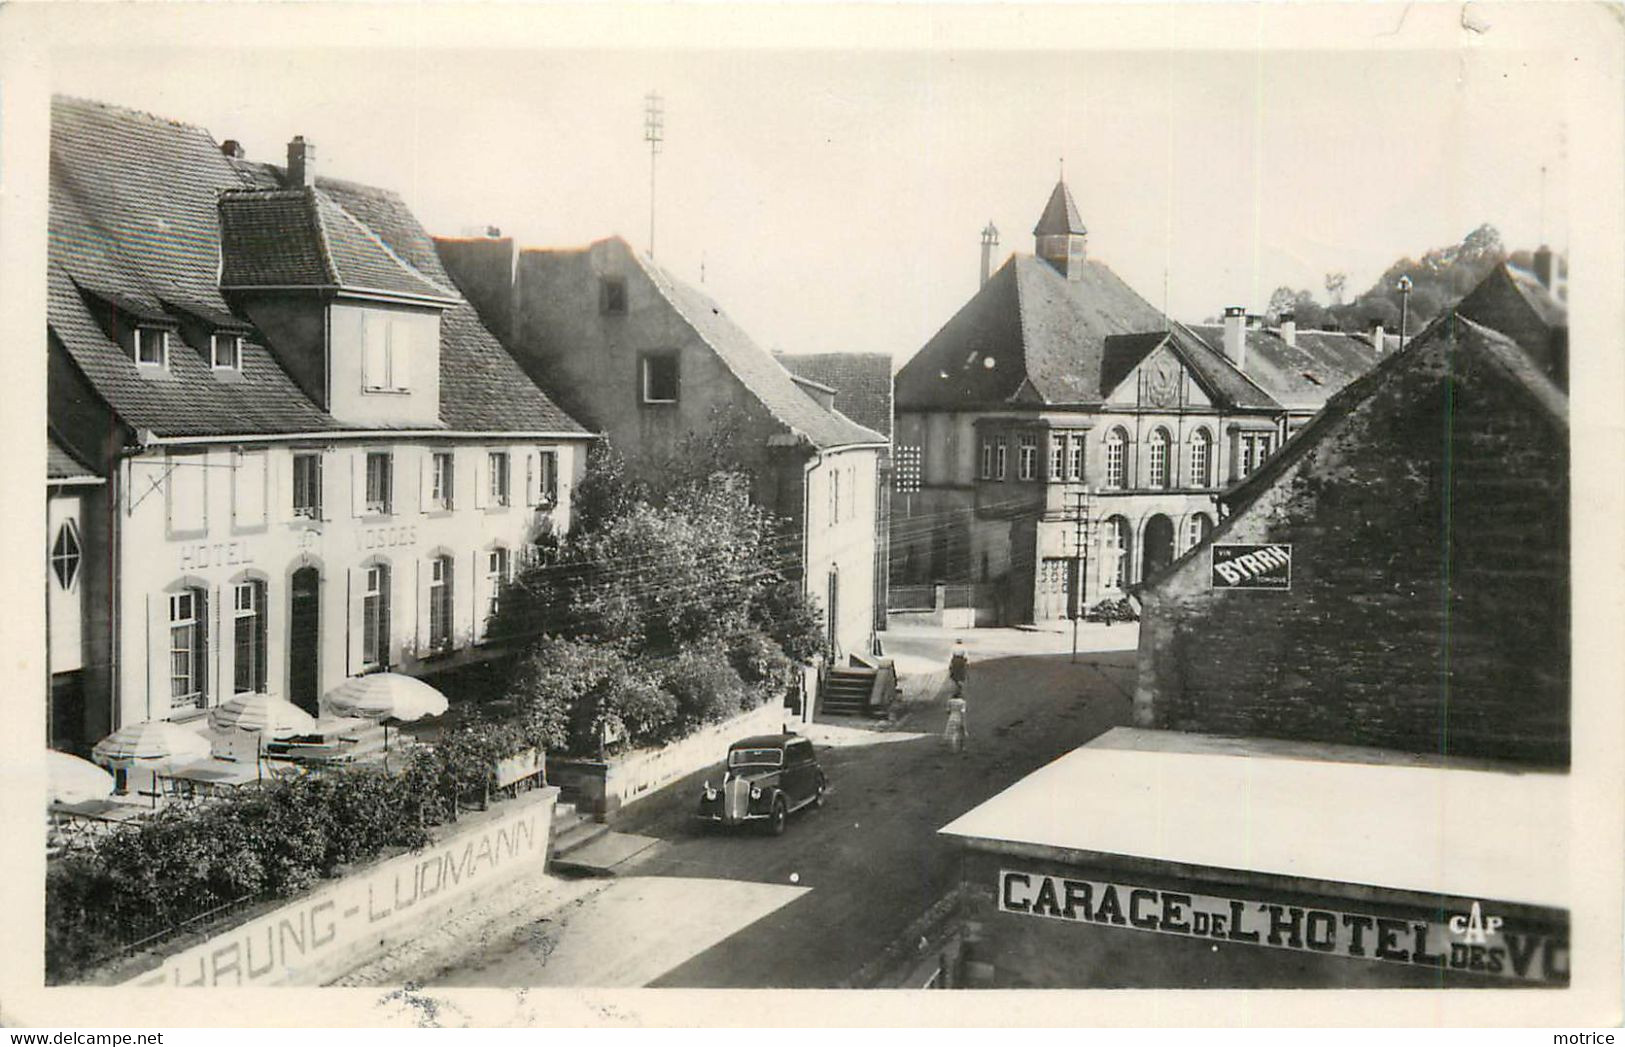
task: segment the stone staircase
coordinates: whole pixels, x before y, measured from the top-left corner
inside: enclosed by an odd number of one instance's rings
[[[576,803],[560,799],[555,809],[549,852],[549,865],[608,834],[611,828],[606,824],[598,823],[592,815],[579,810]]]
[[[824,674],[818,709],[819,714],[846,716],[868,716],[873,713],[868,703],[876,681],[877,670],[869,667],[848,666],[829,668]]]

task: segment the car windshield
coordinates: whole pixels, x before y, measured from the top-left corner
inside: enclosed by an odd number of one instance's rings
[[[782,765],[783,755],[782,750],[771,748],[744,748],[730,751],[728,755],[728,767],[733,768],[756,766],[778,767]]]

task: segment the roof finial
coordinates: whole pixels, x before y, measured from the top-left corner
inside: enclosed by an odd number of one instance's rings
[[[1058,176],[1058,180],[1064,182],[1064,166],[1065,160],[1063,154],[1059,159],[1058,165],[1059,171]]]

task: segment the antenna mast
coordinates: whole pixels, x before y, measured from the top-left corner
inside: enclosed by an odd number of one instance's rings
[[[650,257],[654,258],[655,238],[655,182],[656,158],[660,151],[664,136],[663,131],[663,100],[658,93],[652,91],[645,96],[645,113],[644,136],[650,147],[650,209],[648,249]]]

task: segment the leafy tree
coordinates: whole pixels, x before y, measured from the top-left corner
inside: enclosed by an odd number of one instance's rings
[[[1342,271],[1327,273],[1324,279],[1324,285],[1332,305],[1341,305],[1347,282],[1347,275]]]

